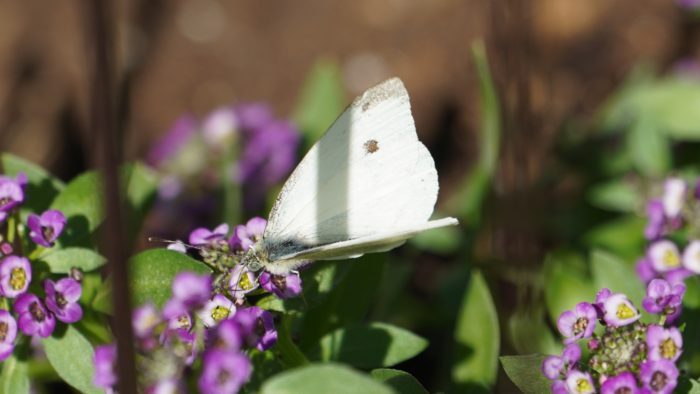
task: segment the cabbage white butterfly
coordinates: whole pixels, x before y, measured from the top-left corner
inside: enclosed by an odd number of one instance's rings
[[[253,271],[264,269],[273,274],[284,275],[311,260],[341,259],[359,257],[365,253],[387,251],[401,245],[409,238],[425,230],[457,224],[455,217],[429,221],[437,199],[438,179],[433,159],[425,146],[418,140],[411,112],[408,94],[401,80],[393,78],[371,88],[355,99],[304,157],[284,185],[270,213],[267,225],[261,240],[248,250],[241,263]]]

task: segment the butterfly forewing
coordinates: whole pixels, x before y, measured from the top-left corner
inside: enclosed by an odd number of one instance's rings
[[[414,228],[426,223],[432,213],[438,190],[437,175],[432,157],[417,137],[407,92],[399,79],[393,78],[367,91],[353,102],[302,160],[283,187],[271,212],[265,232],[263,246],[267,249],[271,262],[287,255],[323,245]]]

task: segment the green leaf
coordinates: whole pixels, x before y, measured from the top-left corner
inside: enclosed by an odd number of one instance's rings
[[[104,213],[102,207],[102,187],[100,178],[96,172],[92,171],[83,174],[73,179],[59,195],[55,198],[51,205],[52,209],[61,210],[66,217],[67,223],[64,234],[60,237],[59,241],[66,244],[73,245],[90,234],[101,224],[104,219]]]
[[[98,290],[93,299],[91,304],[91,308],[96,311],[106,314],[112,314],[112,285],[111,278],[106,278],[102,287]]]
[[[141,305],[151,301],[160,309],[171,296],[172,281],[178,273],[187,271],[199,274],[206,274],[211,272],[210,268],[198,261],[193,259],[185,254],[165,249],[149,249],[138,254],[131,259],[129,263],[130,268],[132,300],[134,305]]]
[[[47,358],[58,374],[64,381],[83,393],[103,393],[103,390],[96,388],[92,383],[94,375],[94,349],[88,340],[76,329],[70,325],[65,325],[66,328],[62,335],[54,332],[54,335],[42,340]]]
[[[124,166],[121,171],[122,176],[126,186],[125,193],[129,219],[128,224],[130,232],[133,236],[137,235],[142,223],[143,219],[155,200],[158,186],[158,177],[154,171],[140,162],[135,163]]]
[[[397,393],[406,394],[428,394],[428,391],[419,383],[417,379],[408,373],[400,370],[381,368],[383,369],[375,369],[371,371],[371,376],[375,379],[384,383],[392,387]]]
[[[647,219],[635,216],[626,216],[619,219],[607,222],[594,228],[587,233],[584,238],[588,246],[601,248],[609,251],[625,259],[635,259],[639,257],[640,251],[644,250],[646,243],[644,236],[644,229]]]
[[[317,364],[291,370],[277,375],[267,381],[262,387],[261,394],[305,394],[318,393],[351,394],[359,393],[368,394],[384,394],[397,393],[392,388],[348,367],[334,364]]]
[[[671,168],[671,153],[668,139],[656,126],[652,121],[645,117],[641,117],[635,124],[627,135],[627,148],[635,166],[642,174],[652,177],[664,175]]]
[[[50,250],[37,259],[47,264],[51,273],[69,273],[71,268],[75,267],[80,269],[84,272],[88,272],[97,269],[106,263],[106,259],[96,252],[90,249],[78,247],[70,247],[63,249]]]
[[[643,196],[640,192],[640,188],[633,184],[623,179],[621,179],[594,186],[588,194],[588,198],[592,205],[597,207],[614,211],[631,213],[637,211],[643,204]]]
[[[383,253],[365,255],[350,262],[346,262],[349,269],[340,282],[335,285],[328,295],[316,306],[306,311],[298,331],[303,333],[299,345],[303,350],[314,346],[322,336],[339,327],[363,321],[372,305],[376,302],[376,295],[380,286],[388,255]]]
[[[410,239],[409,242],[419,249],[425,251],[445,255],[455,253],[460,246],[461,240],[460,228],[455,226],[451,226],[449,227],[444,227],[422,232]]]
[[[462,300],[462,304],[458,313],[454,336],[456,345],[455,358],[452,368],[452,374],[453,382],[459,387],[465,388],[470,386],[489,387],[493,385],[497,376],[498,358],[500,343],[499,323],[496,309],[487,284],[480,272],[473,271],[468,286],[465,291]]]
[[[678,380],[678,385],[674,392],[674,393],[693,394],[700,394],[700,381],[696,380],[697,379],[692,379],[687,376],[681,376]]]
[[[516,351],[520,354],[536,353],[549,354],[560,354],[562,349],[561,341],[553,335],[552,331],[546,322],[547,318],[545,314],[544,307],[541,303],[532,303],[532,305],[528,304],[525,308],[519,309],[508,319],[508,327],[511,341]]]
[[[516,386],[525,394],[538,394],[550,392],[551,382],[541,373],[541,365],[546,356],[540,355],[526,355],[522,356],[504,356],[500,357],[500,361],[507,375]]]
[[[339,68],[336,63],[327,59],[323,59],[317,62],[307,78],[302,89],[300,98],[297,100],[298,104],[293,117],[304,136],[307,149],[318,140],[343,110],[346,104],[345,95]]]
[[[51,175],[44,169],[30,162],[8,153],[4,153],[0,155],[0,160],[2,173],[7,176],[14,177],[20,173],[24,173],[27,177],[28,183],[25,189],[25,201],[22,206],[23,210],[22,220],[26,221],[26,215],[29,211],[41,213],[47,209],[54,197],[62,191],[65,186],[61,181]]]
[[[641,306],[641,302],[645,294],[645,289],[641,281],[638,280],[636,273],[632,265],[626,263],[618,257],[608,252],[598,249],[594,249],[591,255],[591,267],[596,289],[608,288],[615,293],[625,293],[635,305]]]
[[[337,361],[361,368],[372,368],[392,366],[416,356],[426,348],[428,344],[426,340],[404,329],[384,323],[374,323],[363,325],[355,325],[338,329],[322,337],[317,346],[307,353],[309,360],[314,361]]]
[[[591,279],[584,261],[578,254],[566,251],[560,251],[551,254],[547,257],[544,264],[545,300],[550,319],[556,322],[560,314],[565,311],[571,309],[578,303],[584,300],[594,300],[597,290]]]
[[[19,360],[16,355],[13,354],[2,363],[2,370],[0,373],[0,393],[13,394],[21,394],[30,392],[30,384],[28,372],[28,366],[26,361]]]

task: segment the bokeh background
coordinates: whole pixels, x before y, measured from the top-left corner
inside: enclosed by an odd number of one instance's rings
[[[584,184],[579,172],[569,171],[559,158],[562,136],[584,139],[605,103],[641,63],[665,73],[691,61],[698,55],[700,31],[695,15],[671,0],[532,0],[473,0],[305,1],[136,0],[116,2],[112,17],[116,34],[116,80],[124,159],[141,159],[184,112],[202,116],[219,106],[252,101],[269,102],[277,116],[294,119],[308,76],[320,68],[336,70],[345,92],[345,102],[379,81],[395,75],[401,77],[409,90],[419,136],[435,156],[441,183],[441,204],[454,196],[478,157],[481,113],[477,75],[470,50],[473,41],[483,40],[500,103],[501,144],[491,193],[481,209],[483,221],[470,237],[474,252],[469,262],[490,272],[489,284],[501,314],[507,316],[525,300],[511,277],[539,268],[547,251],[575,239],[582,224],[552,226],[548,218],[578,201]],[[89,15],[81,1],[1,0],[0,5],[0,148],[41,164],[65,180],[95,165],[94,130],[89,130]],[[440,300],[444,277],[454,271],[454,262],[428,255],[417,258],[407,289],[426,312]],[[405,366],[431,390],[442,389],[443,373],[434,370],[444,348],[435,346]],[[438,318],[432,325],[424,317],[405,323],[431,340],[445,334]],[[512,339],[503,333],[501,354],[517,353]],[[509,392],[515,389],[501,375],[496,391]]]

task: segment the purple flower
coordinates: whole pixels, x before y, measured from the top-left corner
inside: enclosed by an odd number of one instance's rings
[[[700,274],[700,240],[694,240],[688,244],[684,250],[682,260],[683,267],[691,271],[696,274]]]
[[[552,382],[551,389],[551,393],[554,394],[567,394],[569,393],[566,385],[566,382],[561,380],[556,380]]]
[[[697,10],[700,6],[700,0],[677,0],[677,2],[679,6],[688,10],[691,11]]]
[[[184,329],[189,330],[192,326],[192,319],[191,315],[187,311],[183,309],[180,314],[174,314],[173,317],[169,318],[167,326],[169,330],[180,329]]]
[[[24,200],[24,187],[28,181],[26,177],[23,173],[19,173],[15,179],[4,176],[0,176],[0,222],[4,221],[7,217],[12,209],[20,205]]]
[[[590,374],[576,370],[571,370],[567,375],[565,382],[569,393],[582,394],[592,394],[596,392],[594,384]]]
[[[581,349],[577,344],[573,343],[566,346],[561,356],[548,356],[543,362],[541,370],[545,377],[551,380],[556,380],[564,378],[566,375],[580,359],[581,355]]]
[[[249,132],[260,128],[273,121],[273,114],[269,105],[262,103],[248,103],[237,105],[234,110],[238,120],[239,126],[244,132]]]
[[[662,197],[662,202],[665,215],[671,219],[679,216],[685,202],[685,195],[688,188],[686,182],[679,178],[668,178],[664,184],[664,193]]]
[[[597,318],[597,313],[595,308],[590,303],[584,302],[578,303],[573,311],[566,311],[561,314],[557,322],[557,326],[561,334],[566,338],[564,343],[568,344],[582,338],[586,338],[592,335],[595,328],[595,322]]]
[[[55,328],[55,319],[52,313],[48,311],[41,301],[36,295],[29,293],[24,293],[17,298],[14,305],[14,309],[19,316],[18,321],[19,330],[26,335],[31,336],[37,334],[41,337],[49,337]]]
[[[8,358],[12,353],[14,349],[14,341],[17,335],[17,323],[13,316],[6,310],[0,308],[0,362]]]
[[[233,316],[236,312],[236,308],[232,301],[220,294],[217,294],[205,304],[201,311],[198,312],[198,315],[202,320],[206,327],[213,327],[223,320]]]
[[[245,355],[235,352],[219,350],[211,350],[205,354],[203,361],[203,366],[202,373],[198,382],[198,387],[201,393],[206,394],[233,394],[237,393],[243,384],[247,382],[250,377],[252,369],[249,359]]]
[[[290,298],[298,296],[301,292],[302,288],[302,282],[300,277],[298,274],[292,273],[286,275],[274,275],[264,271],[259,277],[259,281],[263,289],[274,294],[280,298]]]
[[[657,273],[654,268],[651,262],[647,257],[643,257],[636,262],[635,270],[640,280],[647,284],[649,282],[653,279],[657,277]]]
[[[649,284],[647,288],[646,296],[643,300],[642,305],[648,312],[656,314],[664,312],[664,313],[673,312],[677,308],[681,306],[683,296],[685,292],[685,285],[681,283],[674,284],[673,286],[663,279],[654,279]],[[672,309],[671,311],[666,311],[666,307]]]
[[[158,311],[152,303],[147,303],[133,310],[132,315],[132,323],[134,334],[137,338],[142,340],[151,337],[156,327],[161,321]]]
[[[29,237],[37,244],[46,247],[51,247],[54,245],[54,241],[61,235],[66,223],[66,219],[63,213],[58,210],[47,210],[39,216],[34,214],[30,214],[27,220],[27,225],[30,230]]]
[[[196,246],[209,245],[218,241],[226,238],[229,228],[228,224],[223,223],[225,224],[221,224],[211,231],[205,228],[198,228],[190,233],[189,238],[189,243]]]
[[[645,389],[650,393],[667,394],[671,394],[677,385],[677,379],[679,374],[674,362],[666,360],[660,360],[656,361],[647,361],[641,364],[640,369],[640,378]]]
[[[636,321],[640,318],[640,315],[636,308],[628,298],[623,294],[619,293],[615,293],[606,298],[603,303],[604,319],[607,324],[614,327],[624,326],[632,323]]]
[[[246,340],[249,346],[255,346],[259,351],[264,351],[272,347],[277,341],[277,333],[275,329],[273,315],[268,311],[255,306],[243,309],[237,311],[235,318],[244,329]]]
[[[32,270],[28,258],[11,255],[4,257],[0,263],[0,295],[10,298],[14,298],[25,293],[32,279]]]
[[[633,373],[629,372],[623,372],[616,376],[608,379],[602,384],[601,389],[601,394],[619,394],[617,393],[635,394],[639,393],[639,391],[635,377]]]
[[[188,114],[178,118],[167,134],[158,141],[149,152],[147,160],[152,166],[157,166],[177,153],[190,139],[194,134],[196,130],[197,124],[196,120],[193,116]]]
[[[1,242],[0,245],[0,257],[12,254],[13,250],[13,249],[11,244],[7,242]]]
[[[95,374],[93,378],[93,384],[98,387],[108,389],[112,387],[117,383],[116,366],[117,351],[116,344],[95,346],[94,364],[95,370]]]
[[[231,136],[236,133],[238,126],[238,120],[233,107],[225,106],[217,109],[209,113],[202,123],[201,128],[202,135],[205,141],[210,147],[219,148],[222,146],[230,145],[231,141]]]
[[[258,217],[253,217],[244,225],[239,225],[234,229],[234,233],[229,241],[232,249],[239,249],[246,251],[253,245],[262,238],[267,222],[265,219]]]
[[[676,361],[680,356],[682,352],[682,338],[679,330],[675,327],[671,327],[666,329],[658,325],[650,325],[647,329],[647,336],[646,341],[648,350],[647,357],[650,360],[664,360]]]
[[[196,308],[200,306],[210,298],[212,291],[211,275],[200,275],[190,272],[181,272],[174,278],[172,286],[172,298],[191,308]]]
[[[179,357],[187,365],[191,365],[197,354],[197,349],[195,345],[196,339],[195,332],[184,329],[178,329],[174,330],[165,330],[161,336],[161,343],[175,355]]]
[[[652,265],[657,272],[667,272],[681,267],[681,257],[677,246],[672,242],[668,240],[659,240],[650,245],[647,251],[647,256],[651,262]]]
[[[664,273],[664,279],[671,284],[684,283],[685,279],[693,275],[693,272],[683,268],[678,269],[669,271]]]
[[[71,278],[64,278],[54,282],[48,279],[44,281],[44,287],[46,295],[45,303],[47,308],[54,314],[57,319],[65,323],[72,323],[78,321],[82,318],[83,312],[81,307],[78,302],[82,293],[82,288],[80,283]]]
[[[666,221],[663,203],[659,200],[655,199],[648,202],[647,207],[648,222],[644,232],[646,239],[651,240],[659,238],[663,233],[665,222]]]
[[[208,339],[208,348],[218,348],[222,350],[233,352],[240,350],[243,343],[243,330],[237,319],[238,312],[235,317],[221,321],[213,333]]]
[[[235,298],[244,298],[246,294],[256,289],[259,285],[256,279],[255,274],[242,265],[238,264],[233,269],[230,274],[229,289]]]

